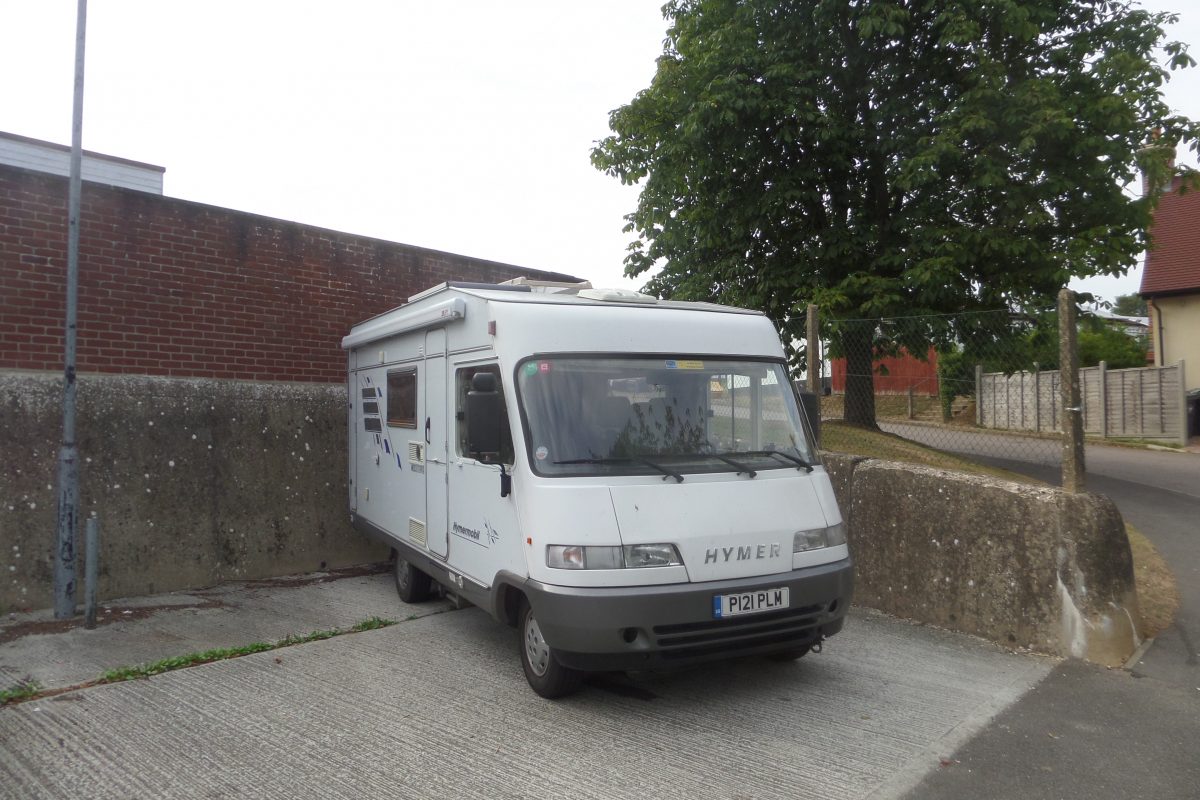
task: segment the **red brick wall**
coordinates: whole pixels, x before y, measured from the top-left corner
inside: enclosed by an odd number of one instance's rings
[[[401,304],[410,295],[446,280],[496,282],[519,276],[564,280],[566,276],[347,234],[161,196],[85,183],[82,194],[78,371],[262,380],[337,382],[344,380],[345,358],[339,342],[353,324]],[[0,164],[0,369],[62,370],[62,333],[65,299],[67,180]]]

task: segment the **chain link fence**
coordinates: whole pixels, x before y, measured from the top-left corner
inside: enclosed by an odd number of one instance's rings
[[[1052,310],[1022,313],[1000,310],[946,315],[930,315],[876,319],[821,319],[821,336],[824,345],[822,415],[822,448],[833,451],[860,452],[881,447],[876,428],[891,438],[884,445],[888,457],[926,461],[922,449],[930,448],[1000,465],[1008,461],[1056,465],[1062,462],[1061,411],[1058,379],[1047,374],[1058,368],[1060,341],[1056,314]],[[1036,389],[1015,396],[1014,382],[1036,384]]]

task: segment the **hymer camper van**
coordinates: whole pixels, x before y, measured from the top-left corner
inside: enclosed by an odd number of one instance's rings
[[[574,691],[587,671],[654,670],[737,656],[800,657],[841,629],[852,592],[852,570],[841,515],[786,371],[784,352],[773,324],[761,313],[704,303],[664,301],[635,292],[519,280],[498,286],[447,282],[412,297],[407,304],[355,326],[342,342],[349,355],[349,508],[355,527],[394,548],[396,586],[404,602],[419,602],[438,588],[517,628],[520,660],[533,691],[552,698]]]

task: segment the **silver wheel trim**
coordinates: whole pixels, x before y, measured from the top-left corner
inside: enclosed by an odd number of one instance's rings
[[[550,648],[543,638],[536,620],[530,612],[526,618],[524,636],[524,643],[526,658],[532,671],[539,677],[544,676],[549,666],[550,656]]]
[[[408,562],[404,559],[398,559],[396,566],[396,584],[402,589],[407,589],[410,579],[410,573],[408,567]]]

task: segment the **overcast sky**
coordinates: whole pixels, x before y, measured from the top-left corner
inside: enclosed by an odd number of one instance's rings
[[[627,102],[650,82],[666,31],[659,0],[402,2],[398,0],[366,2],[93,0],[89,2],[83,142],[86,149],[164,166],[167,195],[299,222],[530,267],[572,273],[600,285],[637,287],[642,281],[622,278],[622,261],[630,236],[621,230],[637,192],[591,167],[588,151],[607,132],[608,111]],[[69,145],[76,3],[72,0],[0,0],[0,130]],[[1192,43],[1200,59],[1200,3],[1156,0],[1143,6],[1181,14],[1169,37]],[[1167,87],[1168,103],[1191,118],[1200,117],[1200,68],[1180,73]],[[1140,272],[1122,278],[1087,281],[1079,287],[1107,297],[1137,291]]]

